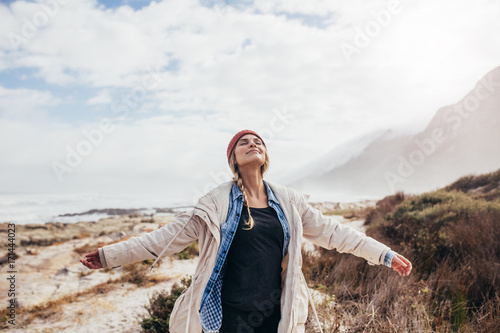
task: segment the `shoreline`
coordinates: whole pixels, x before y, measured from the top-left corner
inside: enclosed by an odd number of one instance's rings
[[[1,225],[12,223],[17,226],[26,225],[43,225],[60,223],[65,225],[83,222],[97,222],[103,219],[121,217],[125,215],[131,215],[138,214],[146,217],[175,214],[193,209],[194,205],[177,205],[179,206],[161,207],[142,207],[138,208],[134,207],[126,208],[119,207],[97,208],[88,209],[81,211],[71,212],[54,215],[50,218],[45,218],[45,220],[37,221],[24,222],[24,220],[6,219],[0,222]],[[336,210],[357,209],[372,206],[373,208],[378,200],[372,199],[358,200],[360,201],[344,202],[325,201],[317,202],[310,202],[310,205],[324,212]]]
[[[155,208],[155,211],[146,213],[136,208],[130,208],[124,209],[116,208],[93,209],[80,213],[63,214],[74,217],[84,217],[91,213],[113,213],[121,215],[112,215],[98,218],[96,221],[83,219],[75,222],[64,222],[50,221],[42,223],[34,223],[20,224],[13,222],[0,222],[0,232],[7,232],[9,223],[14,223],[16,230],[16,247],[27,247],[48,246],[60,242],[93,236],[98,236],[118,234],[122,236],[129,236],[144,231],[152,231],[161,227],[174,219],[177,214],[191,210],[194,206],[174,206],[176,207]],[[311,206],[329,215],[333,212],[338,215],[342,215],[347,218],[353,218],[347,212],[375,206],[377,200],[362,200],[362,201],[346,203],[340,202],[310,202]],[[0,246],[7,248],[7,237],[0,237]]]
[[[103,209],[94,209],[81,213],[72,213],[71,216],[86,216],[85,213],[92,212],[125,213],[125,214],[102,217],[95,221],[82,220],[75,222],[54,222],[19,224],[15,223],[15,241],[17,249],[21,251],[26,248],[37,248],[51,245],[75,239],[82,239],[88,237],[108,236],[114,239],[133,236],[145,232],[150,232],[157,229],[174,220],[176,215],[191,210],[193,206],[178,206],[174,207],[159,208],[153,213],[147,213],[141,212],[134,208],[126,209],[107,208]],[[359,216],[354,212],[375,206],[377,200],[365,200],[351,203],[333,202],[310,202],[311,207],[318,209],[326,215],[335,215],[345,222],[352,222],[356,217],[358,222],[353,225],[359,226]],[[0,237],[0,246],[6,250],[8,243],[8,237]],[[0,232],[7,232],[9,222],[0,222]],[[4,252],[0,256],[0,263],[7,256]]]

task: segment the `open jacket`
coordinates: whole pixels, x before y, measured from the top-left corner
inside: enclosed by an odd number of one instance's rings
[[[175,303],[170,319],[170,333],[190,332],[202,333],[199,310],[202,296],[214,267],[221,240],[220,226],[226,219],[228,212],[230,191],[234,182],[226,181],[200,198],[192,211],[176,215],[175,219],[163,227],[140,237],[133,237],[126,241],[98,248],[103,267],[115,267],[147,259],[156,259],[152,266],[164,255],[168,256],[181,251],[195,241],[199,241],[199,262],[194,274],[191,285],[182,293]],[[351,253],[366,260],[370,265],[382,265],[390,248],[363,233],[340,223],[331,216],[325,216],[307,203],[309,196],[291,188],[266,180],[279,202],[289,224],[290,236],[288,251],[282,262],[281,320],[278,327],[278,333],[304,332],[308,311],[308,290],[302,270],[301,244],[303,237],[322,247],[344,253]]]

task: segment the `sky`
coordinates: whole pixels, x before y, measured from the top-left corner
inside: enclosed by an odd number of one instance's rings
[[[243,129],[252,129],[263,136],[270,155],[270,169],[264,179],[276,180],[297,165],[313,160],[349,141],[381,129],[394,128],[401,132],[412,133],[422,129],[440,107],[459,102],[487,72],[500,65],[500,2],[483,0],[361,1],[284,1],[245,1],[42,0],[38,1],[0,1],[0,193],[73,193],[90,191],[112,193],[167,193],[182,196],[198,196],[231,177],[225,150],[233,135]]]

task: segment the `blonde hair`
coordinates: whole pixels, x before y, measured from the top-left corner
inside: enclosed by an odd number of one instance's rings
[[[243,194],[244,198],[244,204],[246,204],[249,218],[245,223],[249,228],[243,230],[248,230],[252,229],[254,225],[254,221],[251,215],[246,190],[243,184],[243,181],[239,172],[236,162],[235,152],[234,148],[230,155],[229,161],[229,165],[231,170],[233,174],[233,178],[232,181],[239,187]],[[270,161],[268,153],[266,148],[265,153],[265,161],[260,170],[263,177],[269,168]]]

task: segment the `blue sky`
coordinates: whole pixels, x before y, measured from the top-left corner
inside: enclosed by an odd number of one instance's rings
[[[264,133],[271,156],[271,168],[267,177],[275,180],[295,166],[310,161],[355,138],[383,128],[397,128],[407,134],[422,129],[440,107],[457,102],[489,71],[499,65],[500,53],[500,4],[496,1],[330,1],[146,1],[44,0],[40,1],[1,1],[0,6],[0,122],[1,143],[0,182],[3,192],[39,192],[122,191],[200,193],[214,184],[230,177],[225,152],[228,142],[237,131],[248,128]],[[103,134],[93,144],[84,132]],[[106,121],[114,128],[105,134],[101,127]],[[70,167],[71,150],[79,155]]]

